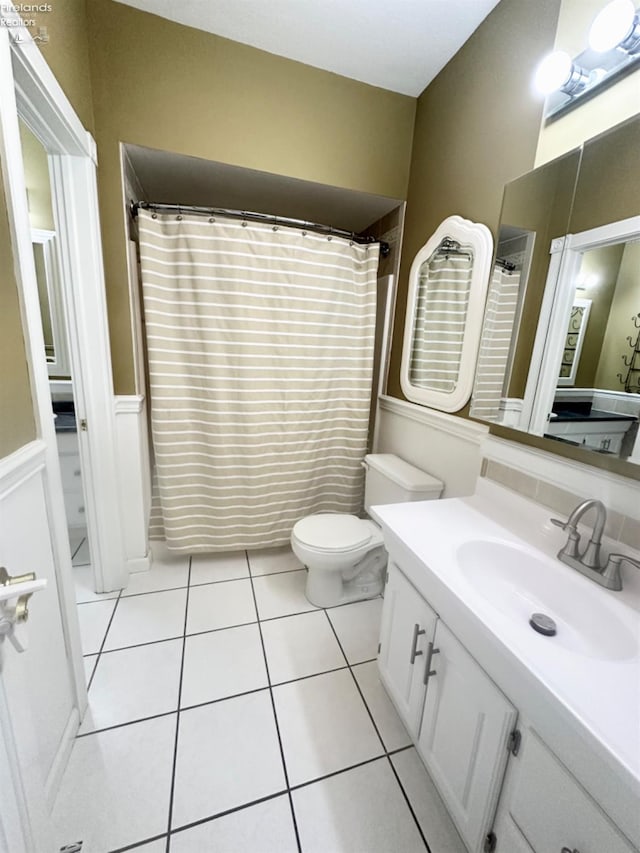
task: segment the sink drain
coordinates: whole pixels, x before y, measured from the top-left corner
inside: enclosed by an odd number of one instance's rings
[[[534,630],[545,636],[552,636],[556,635],[556,623],[552,618],[542,613],[533,613],[530,618],[529,623]]]

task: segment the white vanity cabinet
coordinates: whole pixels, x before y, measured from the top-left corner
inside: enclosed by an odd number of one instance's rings
[[[478,853],[483,850],[486,836],[491,828],[508,754],[507,745],[517,713],[501,692],[457,640],[395,564],[390,563],[383,609],[379,666],[381,677],[452,817],[469,850]]]
[[[85,505],[81,474],[78,438],[76,431],[56,432],[62,480],[64,501],[68,527],[81,527],[86,526]]]
[[[391,696],[398,711],[411,735],[418,738],[426,688],[424,682],[426,655],[429,643],[433,641],[437,616],[394,563],[389,563],[385,593],[378,664],[381,678]]]
[[[511,853],[515,850],[539,853],[635,853],[635,849],[627,841],[576,779],[542,741],[532,729],[525,726],[522,731],[522,741],[518,755],[511,760],[502,794],[494,830],[497,840],[496,853]]]
[[[442,621],[438,621],[422,722],[417,747],[462,837],[472,851],[481,851],[491,827],[508,757],[507,745],[517,717],[516,710],[478,664],[464,648]]]

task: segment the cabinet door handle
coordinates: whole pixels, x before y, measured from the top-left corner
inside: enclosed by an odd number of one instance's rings
[[[410,663],[413,664],[416,657],[424,653],[421,651],[417,651],[417,644],[419,636],[425,634],[425,630],[421,630],[417,622],[414,626],[412,644],[410,658]]]
[[[579,853],[581,852],[576,849],[578,848],[573,848],[573,850],[565,846],[561,849],[561,853]]]
[[[439,648],[434,648],[433,642],[429,642],[428,645],[427,655],[425,665],[425,669],[423,681],[424,685],[427,685],[430,676],[436,675],[436,671],[431,669],[432,657],[440,652]]]

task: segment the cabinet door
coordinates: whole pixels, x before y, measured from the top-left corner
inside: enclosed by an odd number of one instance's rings
[[[501,692],[442,622],[438,622],[431,666],[432,674],[429,678],[418,747],[428,769],[442,796],[461,835],[471,851],[481,851],[493,818],[508,755],[507,742],[515,723],[516,711]]]
[[[423,680],[427,645],[433,638],[437,616],[397,567],[391,562],[388,569],[388,581],[385,589],[382,619],[381,642],[378,663],[381,678],[411,735],[417,736],[422,712],[425,690]]]
[[[495,853],[536,853],[528,843],[520,831],[510,818],[507,817],[503,822],[495,826],[494,831],[496,835],[497,843],[495,849]],[[561,853],[558,849],[557,853]]]
[[[514,761],[516,783],[508,803],[510,814],[536,853],[554,853],[566,849],[583,853],[633,853],[633,849],[616,828],[568,770],[531,730],[526,730],[519,756]]]

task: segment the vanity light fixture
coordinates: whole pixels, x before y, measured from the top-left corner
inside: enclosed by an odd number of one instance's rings
[[[542,60],[535,73],[534,84],[537,90],[543,94],[548,95],[556,91],[561,91],[568,95],[575,95],[584,89],[589,81],[589,74],[574,63],[565,51],[554,51]]]
[[[592,24],[589,35],[589,46],[591,50],[602,53],[615,49],[620,50],[627,54],[633,54],[640,51],[640,15],[636,12],[632,0],[612,0],[596,17]]]
[[[573,58],[563,51],[555,51],[544,58],[537,67],[534,79],[535,89],[546,97],[545,116],[547,120],[563,115],[605,86],[616,82],[623,76],[640,67],[640,11],[635,8],[635,0],[611,0],[594,19],[590,29],[588,47]]]

